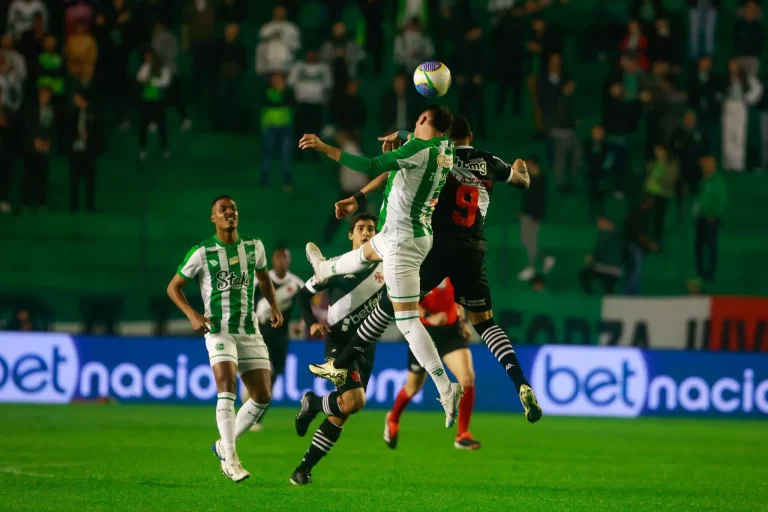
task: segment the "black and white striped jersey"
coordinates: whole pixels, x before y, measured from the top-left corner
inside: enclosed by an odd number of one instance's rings
[[[432,220],[435,246],[460,246],[473,248],[482,251],[487,251],[487,244],[484,234],[484,223],[490,200],[490,193],[495,181],[511,182],[513,174],[512,167],[490,153],[478,150],[470,146],[456,146],[455,161],[436,205]]]

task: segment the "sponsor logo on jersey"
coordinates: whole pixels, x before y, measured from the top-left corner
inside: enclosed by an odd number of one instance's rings
[[[219,264],[217,260],[210,260],[210,265],[214,267],[218,266]]]
[[[344,331],[348,321],[356,326],[362,322],[376,307],[379,301],[379,294],[376,294],[362,305],[353,313],[346,317],[342,326],[342,331]]]
[[[354,279],[356,277],[355,274],[347,274],[343,276],[345,277],[343,278],[350,279]]]
[[[251,285],[252,280],[250,276],[244,272],[242,274],[238,275],[230,271],[221,271],[216,274],[216,288],[221,291],[229,289],[240,289],[244,286],[246,287]]]
[[[481,158],[472,159],[466,162],[457,157],[456,165],[457,167],[469,170],[473,172],[478,172],[479,174],[484,176],[487,175],[487,164],[485,160]]]

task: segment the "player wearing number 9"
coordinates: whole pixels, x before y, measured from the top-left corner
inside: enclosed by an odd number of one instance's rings
[[[488,211],[491,190],[496,182],[506,182],[517,188],[528,189],[530,178],[523,160],[517,159],[511,166],[490,153],[478,150],[471,146],[473,136],[467,118],[456,116],[447,134],[455,145],[454,165],[441,192],[432,217],[433,247],[422,264],[420,271],[420,286],[423,296],[436,287],[446,278],[450,279],[454,287],[456,301],[463,306],[472,325],[485,342],[513,382],[522,402],[528,421],[533,423],[541,417],[541,409],[524,375],[508,338],[493,320],[491,295],[484,264],[487,242],[484,235],[484,222]],[[356,335],[350,343],[351,348],[360,341],[362,347],[371,333],[381,333],[381,327],[370,322],[371,314],[359,328]],[[406,131],[379,138],[383,143],[382,150],[386,152],[411,137]],[[339,218],[355,212],[357,199],[353,197],[336,203],[336,211]],[[383,186],[387,178],[385,173],[365,187],[359,194],[367,195]],[[384,318],[393,316],[392,307],[385,296],[377,306]],[[468,391],[463,400],[473,395]]]

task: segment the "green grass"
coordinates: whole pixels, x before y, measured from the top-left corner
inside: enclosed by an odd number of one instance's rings
[[[303,439],[294,435],[291,409],[274,409],[267,416],[265,430],[242,437],[238,451],[252,478],[239,486],[223,478],[209,447],[216,436],[213,408],[141,406],[37,406],[1,405],[0,410],[0,511],[157,510],[161,511],[258,510],[322,511],[471,510],[565,511],[768,510],[768,429],[765,422],[646,419],[637,420],[546,418],[535,426],[528,425],[520,415],[475,414],[472,431],[484,446],[477,452],[459,452],[452,447],[452,432],[444,430],[440,414],[408,412],[402,418],[400,447],[392,453],[381,440],[382,411],[365,412],[351,419],[334,451],[314,469],[312,487],[296,488],[287,481],[311,440],[312,431]]]

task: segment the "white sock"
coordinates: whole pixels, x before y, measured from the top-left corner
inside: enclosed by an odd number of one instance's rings
[[[229,462],[237,458],[235,447],[235,422],[236,418],[235,411],[235,403],[236,395],[233,393],[224,392],[218,394],[218,398],[216,412],[217,423],[220,434],[222,448],[224,451],[225,460]]]
[[[241,406],[237,413],[236,420],[236,439],[238,439],[245,433],[257,422],[267,408],[268,404],[259,404],[249,399]]]
[[[363,247],[346,253],[338,257],[326,261],[320,264],[321,278],[327,278],[336,275],[355,274],[370,268],[372,263],[365,258],[363,254]]]
[[[420,364],[429,373],[439,392],[441,397],[445,397],[449,392],[451,383],[445,371],[434,343],[426,329],[421,322],[417,310],[410,311],[395,311],[395,323],[408,342],[412,352]]]

